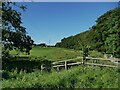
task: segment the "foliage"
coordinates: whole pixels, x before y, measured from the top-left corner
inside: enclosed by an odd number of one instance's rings
[[[43,53],[47,53],[48,55],[51,53],[55,55],[52,55],[57,57],[51,57],[54,58],[58,58],[56,54],[65,53],[69,53],[68,57],[69,59],[72,51],[72,54],[78,53],[79,56],[80,51],[75,51],[70,49],[60,48],[54,48],[56,47],[48,48],[43,48],[36,46],[32,49],[34,50],[38,50],[39,52],[40,53],[36,56],[22,56],[12,57],[11,60],[6,60],[6,61],[2,63],[3,68],[2,73],[3,86],[4,90],[6,88],[35,88],[48,89],[48,88],[51,90],[55,89],[72,88],[70,89],[79,88],[118,88],[117,84],[118,82],[118,75],[119,71],[115,68],[99,67],[83,66],[81,65],[73,68],[69,67],[70,68],[66,71],[62,69],[65,67],[61,68],[60,67],[61,71],[57,73],[56,69],[52,69],[51,71],[51,64],[53,61],[54,60],[49,61],[51,60],[44,59],[48,57],[43,58],[37,57]],[[99,53],[96,55],[100,55],[102,58],[102,54],[95,51],[89,51],[93,54],[92,55],[95,53]],[[100,63],[107,63],[109,62],[98,60],[95,62]],[[41,65],[43,65],[47,68],[41,72]],[[88,62],[91,60],[87,61]],[[33,50],[32,52],[34,52]],[[44,57],[44,54],[43,55]]]
[[[78,67],[77,67],[70,69],[66,71],[56,72],[56,71],[49,73],[42,73],[38,70],[35,70],[37,71],[31,73],[27,73],[24,71],[22,71],[18,73],[16,71],[12,72],[8,72],[8,74],[10,78],[4,79],[3,80],[3,88],[45,88],[49,88],[49,90],[57,89],[68,88],[101,88],[118,88],[118,74],[119,74],[117,69],[113,68],[109,68],[91,67],[80,66]]]
[[[94,50],[93,51],[89,51],[90,54],[88,55],[91,57],[98,57],[103,58],[105,56],[103,54]]]
[[[67,38],[63,38],[60,42],[55,45],[58,47],[70,48],[75,49],[82,49],[82,46],[85,45],[89,45],[91,50],[98,50],[98,51],[107,53],[111,54],[116,57],[120,58],[120,17],[119,12],[120,14],[120,8],[117,8],[113,9],[107,12],[98,18],[96,22],[96,25],[92,26],[89,30],[86,31],[81,33],[74,36],[71,36]]]
[[[120,57],[119,54],[120,56],[119,52],[120,54],[120,41],[119,43],[120,39],[120,32],[119,28],[120,29],[119,25],[120,23],[119,24],[120,18],[119,14],[120,12],[120,8],[116,8],[116,9],[111,10],[106,13],[100,17],[98,18],[96,27],[95,27],[98,31],[98,33],[102,33],[98,35],[101,35],[101,38],[99,38],[100,42],[102,42],[102,44],[104,45],[100,46],[101,51],[102,49],[103,48],[106,53],[110,53],[114,55],[116,57]]]
[[[48,46],[44,43],[39,43],[41,44],[36,44],[36,46],[45,47],[46,47]]]
[[[20,6],[16,5],[16,3],[8,2],[2,2],[2,27],[3,25],[2,30],[2,41],[4,46],[3,51],[3,55],[7,50],[9,54],[9,50],[13,49],[13,46],[20,50],[20,51],[24,51],[25,50],[29,55],[29,51],[33,48],[31,46],[33,43],[33,41],[29,35],[27,35],[26,30],[26,28],[22,26],[21,15],[21,13],[14,9],[13,6],[19,7],[21,9],[25,10],[26,8],[26,7],[22,5]]]
[[[83,59],[84,61],[87,56],[88,58],[89,52],[89,47],[88,46],[84,46],[83,49]]]

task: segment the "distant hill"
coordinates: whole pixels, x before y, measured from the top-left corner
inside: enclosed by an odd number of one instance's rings
[[[116,8],[114,9],[113,9],[109,11],[108,11],[97,19],[96,24],[97,25],[92,26],[92,28],[86,31],[81,33],[74,36],[71,36],[67,38],[63,38],[61,41],[56,44],[56,47],[61,47],[75,49],[82,49],[82,47],[89,46],[91,50],[92,49],[97,50],[101,52],[113,54],[115,57],[119,57],[120,59],[120,14],[119,16],[120,12],[120,8]]]

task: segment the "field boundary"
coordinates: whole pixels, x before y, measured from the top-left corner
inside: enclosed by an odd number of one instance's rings
[[[93,66],[106,67],[118,68],[118,65],[120,60],[119,59],[115,60],[109,59],[111,58],[107,59],[101,58],[96,58],[88,57],[84,58],[87,60],[83,60],[83,57],[76,57],[78,58],[70,59],[66,60],[58,61],[51,63],[54,65],[51,67],[56,68],[57,68],[58,72],[60,69],[60,67],[64,67],[66,71],[68,67],[69,66],[82,65],[88,65]],[[116,65],[102,64],[94,63],[94,60],[104,60],[114,63]],[[85,61],[88,60],[92,60],[92,63],[89,63]],[[81,59],[81,61],[78,60]],[[113,61],[114,61],[115,62],[113,62]]]

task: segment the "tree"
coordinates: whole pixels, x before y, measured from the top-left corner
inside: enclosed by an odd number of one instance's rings
[[[48,46],[44,43],[40,43],[42,44],[38,44],[38,46],[42,47],[46,47]]]
[[[107,53],[109,53],[116,57],[119,57],[120,59],[120,17],[119,12],[120,14],[120,8],[116,8],[116,9],[111,10],[106,13],[100,17],[98,18],[97,23],[98,23],[97,25],[98,31],[99,31],[103,32],[101,33],[102,39],[101,37],[101,42],[103,42],[103,45],[100,47],[105,49],[103,50]]]
[[[55,47],[61,47],[61,43],[59,42],[57,43],[56,43]]]
[[[75,49],[80,49],[82,48],[81,45],[85,45],[89,45],[90,47],[90,49],[99,51],[103,53],[106,53],[113,54],[114,57],[116,57],[120,58],[120,14],[119,16],[120,12],[120,8],[116,8],[114,9],[113,9],[109,11],[108,11],[104,14],[99,17],[96,22],[96,25],[92,26],[93,27],[89,29],[91,30],[88,30],[79,34],[77,34],[77,35],[62,39],[60,44],[60,47],[70,48]],[[81,44],[80,46],[79,43]]]
[[[19,7],[20,9],[25,10],[26,8],[25,6],[21,5],[17,5],[16,3],[8,2],[2,2],[2,42],[4,46],[3,52],[3,56],[4,55],[9,52],[9,50],[13,49],[13,47],[15,47],[19,49],[21,51],[26,51],[28,53],[32,48],[33,41],[29,35],[27,35],[26,28],[21,25],[22,24],[21,17],[21,13],[18,11],[14,9],[13,10],[13,6]]]

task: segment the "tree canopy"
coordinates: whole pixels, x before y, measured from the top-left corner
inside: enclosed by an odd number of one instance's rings
[[[8,51],[14,47],[20,50],[20,51],[24,51],[28,53],[32,48],[33,41],[29,35],[27,35],[26,28],[22,26],[21,15],[21,13],[17,10],[14,9],[13,6],[15,7],[19,7],[17,8],[24,10],[27,8],[25,6],[21,5],[17,5],[16,3],[8,2],[2,2],[2,42],[4,46],[3,54],[7,52],[5,51]]]
[[[119,12],[120,14],[120,8],[117,8],[113,9],[109,11],[108,11],[97,19],[96,23],[97,24],[91,27],[93,28],[90,28],[90,29],[86,31],[81,33],[74,36],[71,36],[67,38],[64,38],[60,41],[62,42],[57,43],[56,46],[68,48],[77,49],[82,49],[83,44],[84,45],[86,45],[90,46],[90,49],[98,50],[98,51],[106,53],[112,54],[116,57],[119,57],[120,59],[120,17]]]

